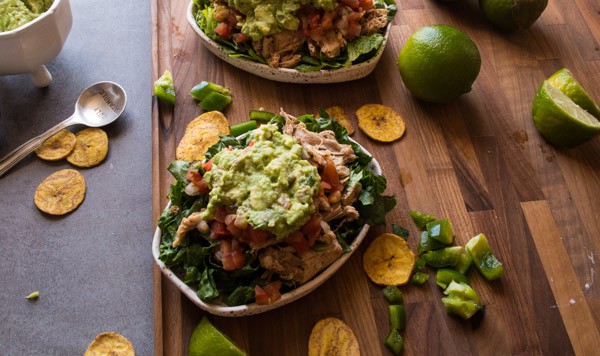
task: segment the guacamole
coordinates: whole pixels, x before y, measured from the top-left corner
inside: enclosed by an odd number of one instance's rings
[[[228,0],[228,5],[247,16],[240,31],[254,40],[258,40],[265,36],[285,30],[297,31],[299,27],[299,20],[295,13],[303,6],[310,3],[316,8],[322,9],[330,11],[336,8],[339,3],[335,0]]]
[[[270,231],[280,240],[305,225],[315,211],[314,197],[320,191],[320,177],[316,168],[301,157],[302,148],[291,136],[279,133],[276,125],[262,125],[253,134],[254,145],[241,149],[223,150],[213,157],[212,169],[204,174],[204,178],[211,188],[209,202],[207,208],[202,214],[202,219],[211,220],[219,205],[237,206],[237,216],[242,216],[255,228]]]
[[[17,28],[33,20],[49,9],[53,2],[53,0],[0,0],[0,32],[9,31]]]

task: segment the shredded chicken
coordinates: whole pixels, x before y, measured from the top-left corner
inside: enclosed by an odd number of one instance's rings
[[[389,10],[385,9],[371,9],[366,12],[361,19],[361,35],[368,35],[373,34],[378,32],[385,27],[389,23],[387,18]]]
[[[175,247],[179,246],[183,241],[187,233],[197,227],[202,220],[200,217],[200,212],[195,212],[185,218],[183,218],[181,223],[178,227],[176,234],[176,239],[173,241],[172,246]]]
[[[318,57],[322,54],[329,58],[333,58],[337,57],[340,53],[343,47],[345,47],[347,43],[342,34],[338,29],[332,29],[325,32],[319,36],[313,36],[309,41],[309,51],[313,57]]]
[[[254,50],[267,60],[269,66],[276,68],[280,67],[287,68],[292,68],[299,64],[301,59],[301,55],[297,53],[305,42],[304,36],[299,31],[289,31],[285,30],[265,37],[252,43]]]

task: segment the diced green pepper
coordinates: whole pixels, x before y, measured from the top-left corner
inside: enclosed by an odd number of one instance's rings
[[[211,93],[216,92],[230,97],[230,93],[228,89],[220,85],[206,81],[202,81],[190,90],[189,95],[195,99],[201,101],[207,96]]]
[[[411,278],[410,283],[414,285],[423,285],[429,278],[429,274],[421,272],[417,272],[413,274]]]
[[[446,269],[442,268],[437,270],[436,277],[436,284],[443,289],[446,289],[449,284],[453,281],[458,283],[462,283],[469,284],[470,282],[468,277],[461,273],[453,269]]]
[[[383,290],[383,294],[385,299],[391,304],[403,304],[403,295],[399,288],[395,286],[386,286]]]
[[[445,219],[437,220],[433,221],[426,224],[427,231],[431,237],[445,244],[451,244],[454,237],[454,233],[451,222],[448,218],[443,218]]]
[[[423,230],[426,228],[426,224],[432,221],[436,220],[436,217],[432,215],[412,210],[408,212],[410,216],[413,221],[418,229]]]
[[[171,72],[169,70],[165,70],[162,76],[154,82],[154,93],[158,99],[171,104],[175,104],[175,92],[173,80]]]
[[[492,251],[484,234],[478,234],[478,235],[469,240],[465,246],[467,253],[472,257],[474,265],[487,280],[494,280],[499,278],[504,274],[504,270],[502,264],[495,256]]]
[[[414,270],[415,272],[419,272],[422,271],[426,264],[426,261],[422,258],[418,258],[415,263]]]
[[[430,237],[428,232],[427,231],[423,231],[420,238],[419,243],[417,247],[417,254],[421,254],[428,251],[437,250],[442,248],[447,247],[447,245],[442,243],[439,241]]]
[[[252,110],[249,112],[249,116],[250,120],[260,121],[265,122],[269,122],[275,115],[276,114],[267,111],[259,110]]]
[[[464,319],[468,319],[481,309],[482,307],[479,296],[475,290],[467,284],[463,283],[459,283],[452,281],[443,293],[447,296],[442,298],[445,307],[448,314],[458,315]]]
[[[439,268],[442,267],[451,267],[455,266],[458,262],[460,258],[462,251],[462,247],[458,246],[452,246],[441,249],[427,252],[421,256],[426,262],[430,266]]]
[[[217,92],[211,92],[202,99],[199,104],[205,111],[221,111],[227,107],[231,102],[231,96],[222,94]]]
[[[390,329],[390,330],[384,342],[384,344],[392,354],[396,356],[401,355],[404,347],[404,342],[402,337],[398,331],[394,329]]]
[[[466,274],[469,270],[472,264],[473,260],[473,259],[468,253],[462,252],[459,261],[454,267],[457,271],[461,273],[466,275]]]
[[[389,305],[389,312],[390,328],[397,330],[404,330],[406,326],[406,321],[405,310],[404,305],[397,304],[393,305]]]
[[[257,124],[256,121],[250,120],[251,121],[244,122],[234,125],[230,127],[230,134],[235,137],[239,136],[249,131],[253,130],[257,128]]]

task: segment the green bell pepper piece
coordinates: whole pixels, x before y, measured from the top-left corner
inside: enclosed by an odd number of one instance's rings
[[[445,248],[433,251],[429,251],[422,255],[422,257],[426,262],[430,266],[439,268],[442,267],[453,267],[459,262],[460,256],[462,252],[462,247],[458,246],[452,246],[450,247],[445,247]]]
[[[428,232],[427,231],[423,231],[420,238],[419,243],[417,247],[417,254],[421,254],[428,251],[437,250],[442,248],[447,247],[447,245],[435,239],[431,238]]]
[[[406,321],[405,310],[404,305],[397,304],[393,305],[389,305],[389,312],[390,328],[397,330],[404,330],[406,327]]]
[[[413,274],[411,278],[410,283],[414,285],[423,285],[429,278],[429,274],[421,272],[417,272]]]
[[[458,315],[464,319],[468,319],[483,307],[482,306],[479,296],[475,290],[467,284],[463,283],[458,283],[452,280],[444,292],[446,297],[441,298],[448,314]]]
[[[418,258],[415,263],[414,270],[415,272],[419,272],[422,271],[426,264],[426,261],[422,258]]]
[[[403,295],[399,288],[395,286],[386,286],[383,290],[383,294],[385,299],[391,304],[403,304]]]
[[[206,81],[202,81],[190,90],[189,95],[195,99],[201,101],[207,96],[211,93],[216,92],[230,97],[230,91],[226,88],[220,85]]]
[[[449,284],[453,281],[458,283],[462,283],[469,284],[470,282],[469,278],[463,274],[453,269],[439,268],[436,273],[436,284],[443,289],[446,289]]]
[[[239,136],[249,131],[253,130],[257,128],[257,124],[256,121],[251,120],[249,121],[244,122],[231,126],[230,129],[230,134],[235,137]]]
[[[433,221],[426,224],[426,227],[430,237],[445,244],[449,244],[453,243],[454,233],[451,222],[448,218],[443,218],[445,219],[437,220]]]
[[[227,107],[232,101],[231,96],[223,94],[216,92],[211,92],[202,99],[199,104],[205,111],[221,111]]]
[[[466,275],[466,274],[469,270],[472,264],[473,260],[473,258],[467,253],[462,252],[459,261],[454,267],[457,271],[461,273]]]
[[[275,115],[276,114],[267,111],[261,110],[250,110],[249,115],[250,120],[260,121],[265,122],[269,122]]]
[[[172,105],[176,104],[175,103],[175,92],[173,80],[171,72],[169,70],[165,70],[162,76],[154,82],[154,93],[159,100],[166,102]]]
[[[427,223],[436,220],[435,216],[429,214],[423,213],[417,211],[411,210],[410,212],[409,210],[409,215],[415,224],[418,229],[423,230],[425,229]]]
[[[385,339],[384,344],[393,355],[397,356],[401,355],[404,347],[404,342],[402,337],[398,331],[394,329],[390,329],[389,333]]]
[[[478,235],[469,240],[465,246],[466,252],[472,257],[474,265],[487,280],[494,280],[499,278],[504,274],[504,270],[502,264],[495,256],[492,251],[484,234],[478,234]]]

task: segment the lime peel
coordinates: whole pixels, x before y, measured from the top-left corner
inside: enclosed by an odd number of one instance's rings
[[[189,356],[195,356],[216,355],[223,356],[243,356],[247,354],[241,350],[225,335],[212,325],[206,317],[204,316],[191,335],[189,349]]]

